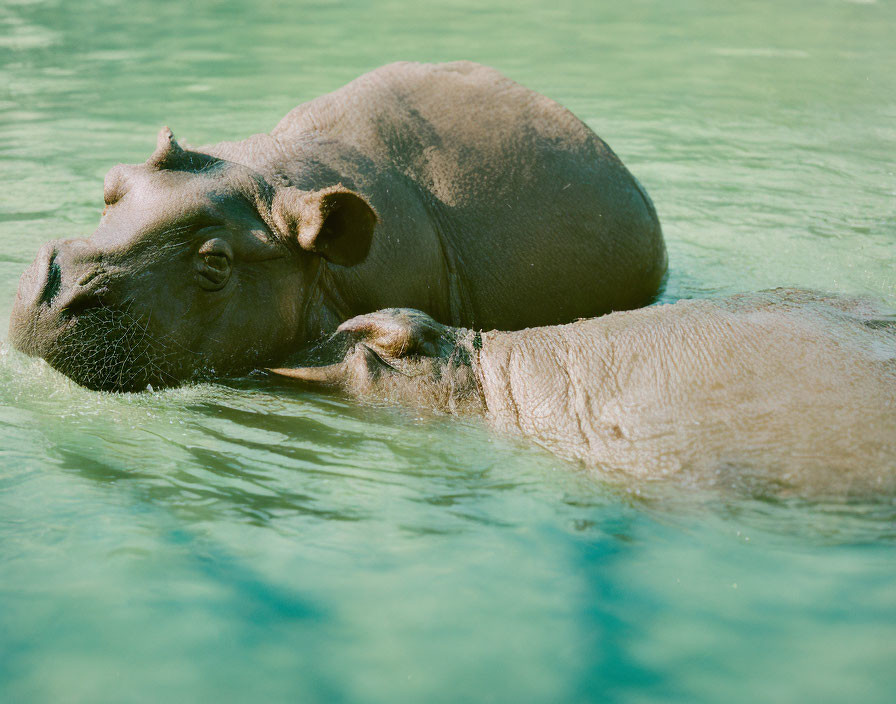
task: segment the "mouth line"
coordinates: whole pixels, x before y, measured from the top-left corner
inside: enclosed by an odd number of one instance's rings
[[[93,308],[101,308],[106,307],[104,298],[109,292],[109,286],[102,283],[92,290],[85,291],[83,286],[81,290],[72,292],[72,295],[58,307],[58,314],[60,319],[67,318],[71,319]]]

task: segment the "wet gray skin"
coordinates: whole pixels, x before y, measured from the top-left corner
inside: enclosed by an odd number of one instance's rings
[[[145,164],[116,166],[105,178],[105,212],[93,236],[47,243],[22,278],[11,317],[10,340],[21,352],[41,357],[79,383],[91,388],[123,391],[179,384],[187,380],[238,374],[260,366],[277,364],[353,316],[390,306],[414,307],[447,324],[512,329],[562,322],[645,304],[656,293],[666,268],[665,246],[654,208],[644,190],[604,142],[561,106],[481,65],[459,62],[451,64],[393,64],[361,77],[340,90],[295,108],[271,133],[205,147],[182,148],[167,128],[160,133],[156,151]]]
[[[347,320],[329,343],[333,364],[271,370],[308,384],[327,386],[369,401],[388,401],[460,415],[483,415],[499,431],[521,434],[561,456],[621,477],[644,479],[668,478],[728,485],[748,485],[756,480],[777,490],[814,494],[896,494],[896,319],[866,302],[792,290],[778,290],[714,300],[694,300],[614,314],[573,324],[507,332],[476,332],[441,325],[420,311],[392,309]]]

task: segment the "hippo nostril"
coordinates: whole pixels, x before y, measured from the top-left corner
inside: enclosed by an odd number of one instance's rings
[[[102,268],[97,268],[88,272],[81,277],[76,283],[80,286],[85,286],[92,281],[99,275],[104,272]]]
[[[56,260],[56,251],[50,254],[45,282],[38,298],[38,304],[50,304],[56,297],[60,291],[62,280],[61,270]]]

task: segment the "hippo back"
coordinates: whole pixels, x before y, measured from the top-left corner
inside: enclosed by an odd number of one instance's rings
[[[408,177],[453,207],[477,200],[485,190],[491,195],[510,194],[522,170],[531,178],[560,152],[589,163],[601,158],[622,166],[611,149],[574,115],[555,102],[508,79],[494,69],[467,61],[442,64],[394,63],[364,75],[336,91],[299,106],[286,115],[270,134],[288,140],[312,133],[323,134],[352,144],[369,157],[395,165]]]
[[[315,150],[323,143],[338,144],[356,153],[355,161],[367,163],[353,179],[382,211],[389,212],[389,196],[399,184],[411,186],[423,203],[428,228],[433,228],[443,250],[453,305],[447,322],[484,327],[514,328],[565,321],[644,304],[656,291],[666,268],[666,256],[658,219],[648,196],[610,148],[581,121],[555,102],[508,79],[493,69],[467,61],[444,64],[394,63],[364,75],[340,89],[294,108],[270,134],[283,145],[307,144],[313,135]],[[393,301],[389,305],[407,305],[411,302]]]

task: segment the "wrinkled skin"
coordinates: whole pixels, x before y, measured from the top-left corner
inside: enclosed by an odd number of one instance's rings
[[[271,370],[309,384],[330,386],[367,400],[388,400],[450,413],[484,415],[498,430],[523,434],[554,453],[618,475],[642,479],[673,477],[747,488],[757,481],[776,490],[820,494],[896,494],[896,317],[883,315],[866,302],[791,290],[778,290],[714,300],[695,300],[615,314],[567,325],[508,332],[478,333],[440,325],[420,311],[387,310],[346,321],[331,339],[329,354],[338,358],[332,364]]]
[[[353,316],[387,307],[414,307],[447,324],[511,329],[561,322],[645,304],[656,292],[666,268],[666,256],[660,227],[649,197],[606,144],[564,108],[483,66],[459,61],[451,65],[394,64],[365,75],[336,92],[295,108],[270,133],[205,147],[183,148],[166,128],[159,135],[157,149],[145,164],[115,166],[105,178],[105,213],[92,237],[49,242],[22,278],[10,322],[10,339],[19,350],[41,357],[79,383],[94,389],[135,390],[245,372],[259,366],[277,364]]]

